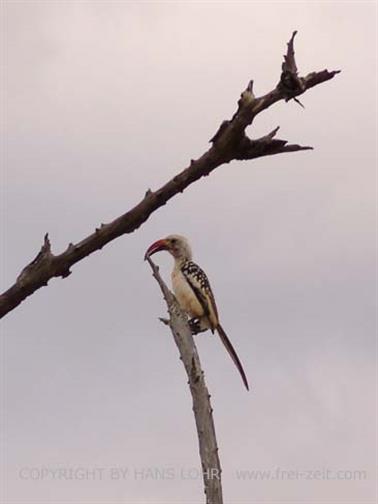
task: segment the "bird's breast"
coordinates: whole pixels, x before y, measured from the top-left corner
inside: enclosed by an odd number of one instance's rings
[[[182,310],[184,310],[189,316],[194,317],[201,317],[205,314],[202,306],[198,300],[191,287],[188,283],[185,277],[179,269],[175,268],[172,273],[172,285],[174,293],[179,304]]]

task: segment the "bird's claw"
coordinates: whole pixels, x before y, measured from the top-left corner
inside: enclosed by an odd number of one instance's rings
[[[193,318],[188,321],[189,325],[190,328],[193,335],[197,334],[201,332],[205,332],[203,331],[207,330],[203,328],[201,324],[201,320],[197,318]]]

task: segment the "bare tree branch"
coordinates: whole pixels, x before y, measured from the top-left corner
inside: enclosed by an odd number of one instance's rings
[[[240,160],[247,160],[259,157],[287,152],[291,152],[305,150],[312,150],[313,148],[309,146],[302,146],[295,144],[287,144],[287,140],[280,140],[274,138],[279,128],[278,126],[270,133],[258,139],[254,140],[249,139],[246,135],[242,137],[238,146],[238,150],[235,154],[235,159]]]
[[[204,375],[197,350],[186,315],[181,309],[175,298],[162,279],[159,273],[159,269],[150,258],[147,258],[167,304],[170,320],[160,319],[170,327],[175,342],[177,346],[188,377],[188,382],[192,396],[193,406],[199,444],[199,448],[206,500],[206,504],[222,504],[221,470],[211,405],[209,393],[204,379]]]
[[[297,64],[296,66],[294,47],[294,38],[298,31],[294,31],[290,40],[288,44],[287,53],[284,57],[284,61],[282,64],[282,72],[281,76],[280,85],[283,91],[286,95],[286,102],[292,97],[301,107],[305,108],[302,104],[295,96],[303,91],[303,84],[302,79],[298,78]]]
[[[231,120],[223,122],[211,141],[212,147],[196,160],[191,160],[190,165],[156,191],[148,190],[142,200],[132,209],[108,224],[103,224],[91,234],[76,244],[71,243],[63,253],[56,255],[51,253],[50,244],[44,245],[36,258],[22,270],[14,285],[0,296],[0,318],[20,304],[25,299],[48,282],[52,277],[60,277],[64,278],[70,274],[70,267],[99,249],[111,241],[126,233],[131,233],[141,226],[158,208],[164,205],[177,194],[184,191],[188,186],[202,177],[208,175],[218,166],[236,159],[252,159],[263,156],[310,149],[296,144],[287,144],[287,140],[274,139],[276,130],[262,138],[254,140],[248,138],[245,131],[257,115],[278,101],[294,99],[309,89],[334,77],[340,71],[330,71],[326,70],[311,73],[304,77],[298,76],[294,55],[294,33],[289,42],[283,65],[280,81],[272,91],[256,99],[253,93],[253,81],[250,82],[238,101],[238,108]]]

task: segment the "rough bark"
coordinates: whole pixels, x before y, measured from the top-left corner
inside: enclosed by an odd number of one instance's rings
[[[149,263],[153,271],[153,275],[157,281],[167,304],[170,320],[160,319],[170,327],[170,328],[188,377],[188,382],[192,396],[193,408],[199,444],[199,449],[206,500],[206,504],[223,504],[221,477],[221,469],[219,457],[209,392],[205,383],[204,375],[195,343],[185,314],[180,308],[175,298],[160,276],[158,267],[148,258]]]
[[[184,191],[188,186],[202,177],[209,175],[216,167],[234,160],[248,160],[264,156],[311,149],[311,147],[288,143],[284,140],[275,138],[278,128],[261,138],[253,140],[246,135],[245,130],[259,113],[281,100],[290,101],[309,89],[334,77],[339,71],[327,71],[313,72],[304,77],[299,77],[295,63],[293,42],[296,32],[294,32],[288,44],[287,54],[285,56],[280,80],[274,89],[265,95],[256,98],[253,93],[253,81],[250,82],[238,101],[238,109],[230,120],[224,121],[211,140],[212,146],[199,158],[190,162],[189,166],[156,191],[148,190],[142,200],[132,209],[108,224],[102,224],[91,234],[76,244],[70,243],[63,253],[56,255],[52,253],[47,233],[43,246],[34,260],[24,268],[13,285],[0,296],[0,318],[15,308],[25,299],[48,282],[53,277],[66,277],[71,273],[70,269],[73,265],[113,240],[124,234],[133,232],[143,224],[153,212],[165,204],[177,194]]]

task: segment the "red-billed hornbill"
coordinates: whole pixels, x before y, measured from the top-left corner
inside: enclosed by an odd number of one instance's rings
[[[148,249],[145,255],[145,259],[158,251],[166,250],[172,255],[175,261],[172,273],[172,286],[177,300],[182,310],[193,318],[189,321],[193,332],[200,332],[209,329],[213,332],[216,330],[231,357],[239,371],[245,386],[249,390],[248,382],[241,363],[231,343],[221,325],[219,319],[215,300],[207,277],[201,268],[192,261],[192,252],[189,243],[185,237],[178,235],[169,235],[167,238],[159,240],[152,244]]]

